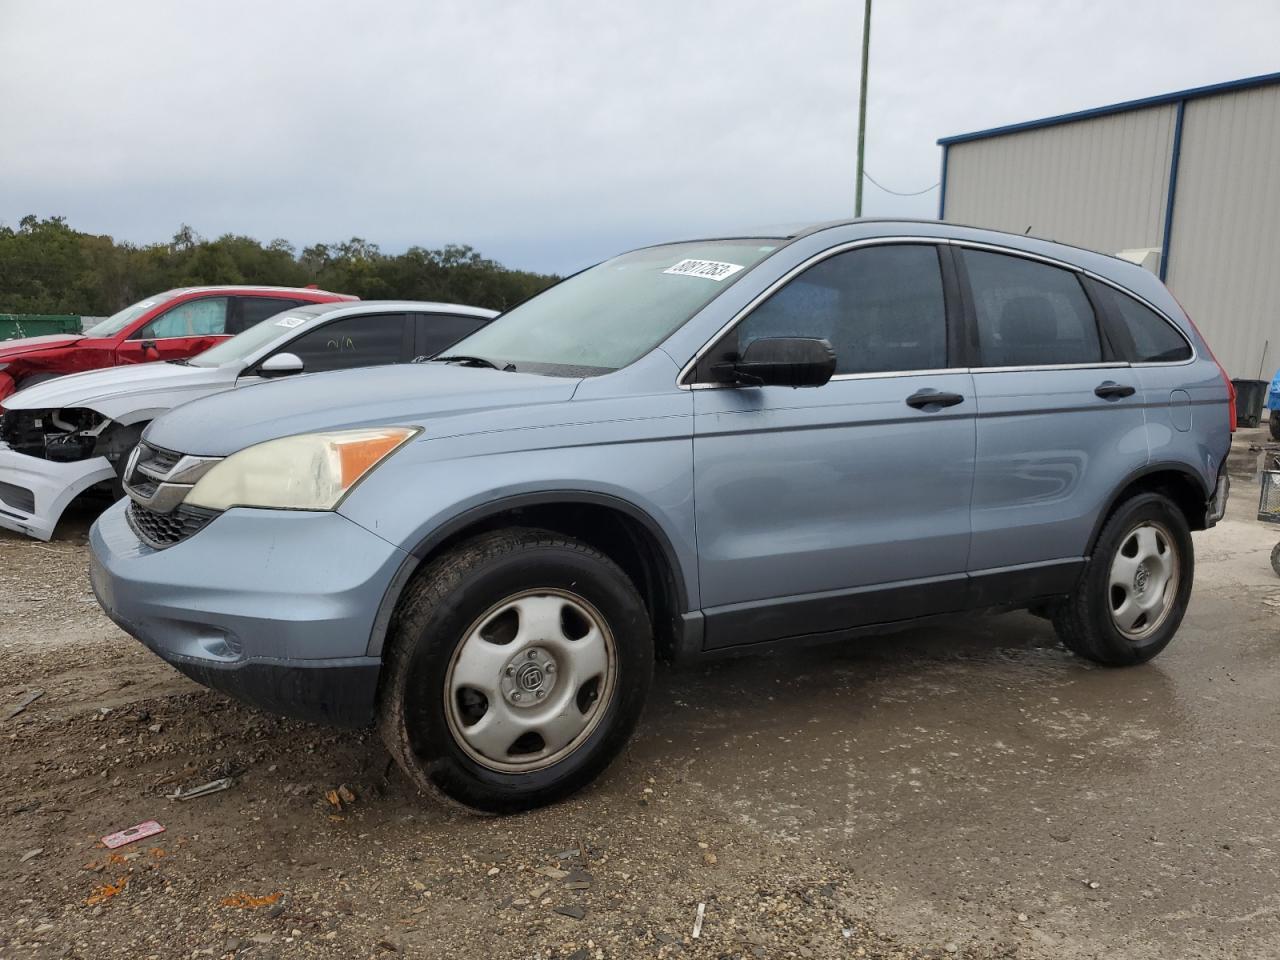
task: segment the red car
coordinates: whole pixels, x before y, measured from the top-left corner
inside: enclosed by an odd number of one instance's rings
[[[18,390],[56,376],[118,365],[189,358],[277,313],[305,303],[355,300],[359,298],[312,288],[253,286],[210,286],[171,290],[136,303],[101,321],[81,335],[65,334],[0,341],[0,401]]]

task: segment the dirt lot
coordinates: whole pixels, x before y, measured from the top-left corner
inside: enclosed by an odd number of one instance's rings
[[[0,958],[53,957],[727,957],[1274,957],[1280,954],[1280,756],[1276,743],[1280,662],[1280,586],[1267,561],[1280,530],[1253,521],[1257,487],[1238,475],[1229,521],[1197,538],[1197,591],[1178,642],[1152,665],[1118,672],[1089,667],[1061,650],[1046,623],[1024,614],[970,620],[859,643],[659,672],[649,713],[634,744],[598,785],[558,807],[500,821],[459,815],[418,799],[370,734],[336,732],[261,715],[187,682],[113,627],[98,611],[87,588],[83,517],[49,545],[0,536]],[[154,817],[167,832],[109,855],[97,837]],[[231,774],[232,789],[183,804],[166,799],[167,792]],[[2,718],[35,687],[45,694],[14,720]],[[339,810],[324,795],[342,784],[357,798]],[[706,904],[702,936],[690,936],[699,904]]]

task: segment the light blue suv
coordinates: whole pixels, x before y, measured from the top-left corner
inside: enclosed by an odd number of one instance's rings
[[[1122,260],[1034,239],[938,223],[855,220],[787,232],[662,245],[630,252],[575,275],[497,319],[435,362],[275,382],[190,403],[152,422],[133,459],[122,500],[92,528],[92,580],[102,606],[118,624],[188,676],[271,710],[348,725],[379,724],[386,744],[415,784],[473,809],[503,813],[556,800],[596,777],[627,741],[646,699],[655,657],[681,658],[811,637],[844,638],[966,610],[1028,608],[1051,619],[1068,648],[1100,664],[1138,664],[1158,654],[1179,627],[1193,583],[1192,531],[1215,524],[1225,509],[1232,410],[1229,382],[1192,324],[1156,277]]]

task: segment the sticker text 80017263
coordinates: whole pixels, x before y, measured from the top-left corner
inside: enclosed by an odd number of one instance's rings
[[[699,277],[720,282],[745,268],[741,265],[725,262],[696,259],[685,259],[662,272],[669,274]]]

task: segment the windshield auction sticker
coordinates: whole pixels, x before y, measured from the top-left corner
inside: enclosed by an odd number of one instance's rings
[[[294,328],[306,322],[306,317],[286,316],[275,322],[277,326],[289,329]]]
[[[662,272],[666,274],[681,275],[699,277],[720,282],[745,268],[741,265],[725,262],[696,259],[685,259]]]

